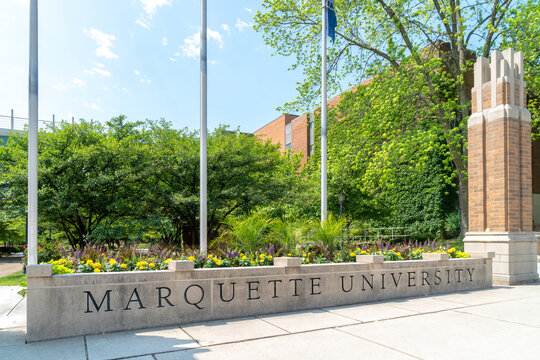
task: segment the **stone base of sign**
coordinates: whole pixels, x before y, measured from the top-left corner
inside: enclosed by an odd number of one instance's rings
[[[111,273],[92,273],[45,276],[43,271],[36,272],[28,265],[27,329],[27,341],[34,341],[123,330],[175,325],[204,321],[302,310],[390,299],[492,287],[492,259],[482,258],[380,262],[378,258],[372,258],[370,263],[354,263],[298,265],[298,260],[276,258],[276,266],[204,269],[189,270],[189,264],[174,261],[168,271],[142,271]]]
[[[538,241],[534,233],[524,232],[486,232],[484,233],[467,233],[464,239],[465,251],[467,253],[479,251],[492,251],[496,254],[493,260],[493,283],[501,285],[511,285],[530,282],[538,280],[537,259],[537,246]]]

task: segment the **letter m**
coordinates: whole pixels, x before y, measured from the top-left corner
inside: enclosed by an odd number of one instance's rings
[[[107,290],[101,301],[98,305],[95,299],[91,293],[90,291],[85,291],[83,292],[87,294],[87,308],[85,312],[86,313],[90,313],[94,312],[90,310],[90,303],[91,301],[93,305],[96,310],[96,312],[99,312],[105,301],[106,299],[106,308],[105,312],[112,311],[110,303],[110,292],[113,290]]]

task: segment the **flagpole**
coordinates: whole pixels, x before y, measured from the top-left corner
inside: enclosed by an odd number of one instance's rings
[[[207,0],[201,0],[201,22],[200,41],[201,45],[200,54],[200,80],[201,84],[200,123],[200,253],[207,253]]]
[[[322,73],[321,88],[322,92],[321,107],[321,222],[327,219],[327,52],[326,31],[327,27],[326,4],[326,0],[322,0]]]
[[[38,11],[37,0],[30,0],[30,20],[29,43],[29,116],[28,139],[28,230],[28,265],[33,265],[37,264],[37,243],[38,221],[38,119]]]

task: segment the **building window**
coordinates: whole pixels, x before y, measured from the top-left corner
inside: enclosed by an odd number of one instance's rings
[[[291,149],[292,139],[292,124],[290,123],[285,126],[285,145],[286,149]]]

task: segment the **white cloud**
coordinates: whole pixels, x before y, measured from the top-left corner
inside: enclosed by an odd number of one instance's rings
[[[145,79],[141,78],[139,81],[142,83],[151,83],[151,80],[149,79]]]
[[[147,15],[151,18],[154,13],[156,13],[157,9],[165,5],[172,5],[171,1],[169,0],[140,0],[143,6],[143,8]]]
[[[114,58],[118,58],[118,55],[114,54],[111,50],[113,46],[112,41],[116,40],[116,37],[113,35],[107,34],[95,28],[91,28],[90,30],[84,29],[85,34],[96,42],[97,45],[96,54],[99,57],[103,57],[109,59]]]
[[[200,52],[200,32],[198,32],[184,39],[184,45],[179,46],[182,51],[182,55],[188,57],[196,58]],[[207,28],[207,38],[215,40],[219,44],[219,48],[222,48],[223,44],[222,35],[217,31],[212,30]]]
[[[137,24],[150,31],[151,30],[149,21],[145,19],[138,19],[134,22]]]
[[[137,70],[135,70],[134,73],[136,75],[140,75],[140,72]]]
[[[244,10],[250,13],[251,13],[254,11],[250,8],[244,8]]]
[[[78,78],[74,78],[73,77],[72,82],[75,86],[81,87],[85,85],[85,82],[82,80]]]
[[[230,27],[226,24],[222,24],[221,26],[223,30],[227,32],[228,33],[230,33]]]
[[[55,89],[58,90],[65,90],[76,87],[82,87],[86,85],[86,83],[82,80],[78,78],[73,78],[71,82],[67,83],[60,83],[52,87]]]
[[[103,64],[95,64],[97,65],[90,70],[87,69],[83,71],[88,74],[99,74],[103,76],[110,76],[112,75],[109,71],[105,70]]]
[[[177,60],[173,57],[169,57],[169,60],[173,62],[174,62]]]
[[[243,32],[246,27],[250,27],[251,25],[249,23],[245,22],[238,18],[237,19],[235,26],[240,32]]]
[[[164,46],[167,46],[168,44],[168,39],[166,37],[162,37],[161,42]]]

